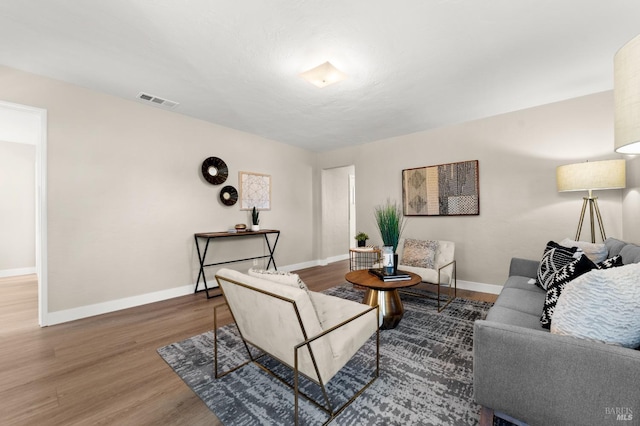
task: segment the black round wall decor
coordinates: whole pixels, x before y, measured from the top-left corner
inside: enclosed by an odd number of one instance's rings
[[[210,183],[216,185],[223,184],[221,183],[225,182],[228,176],[228,168],[225,162],[221,159],[217,157],[208,157],[202,164],[202,173],[204,178]]]
[[[238,198],[238,193],[236,189],[232,186],[226,186],[221,189],[220,195],[220,199],[222,203],[228,206],[232,206],[237,202]]]

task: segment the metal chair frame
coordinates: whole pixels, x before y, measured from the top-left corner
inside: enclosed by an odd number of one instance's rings
[[[375,309],[377,319],[379,315],[379,307],[372,307],[361,313],[315,336],[309,337],[302,322],[296,302],[291,299],[226,278],[215,276],[220,288],[225,299],[225,303],[214,308],[214,371],[216,379],[223,377],[250,363],[254,363],[264,371],[276,378],[281,382],[294,390],[294,413],[295,425],[299,425],[299,396],[303,397],[330,416],[323,425],[328,424],[369,387],[379,376],[380,348],[380,331],[377,327],[376,336],[376,366],[374,377],[359,390],[350,399],[337,409],[334,410],[321,377],[316,359],[310,344],[314,341],[338,329]],[[304,340],[291,349],[294,350],[294,366],[289,365],[280,359],[268,353],[258,345],[246,339],[239,328],[232,308],[227,302],[221,280],[273,297],[291,304],[297,318]],[[218,309],[227,306],[229,309],[238,332],[250,359],[224,372],[218,372],[218,357],[217,316]],[[294,385],[292,385],[267,367],[257,361],[266,355],[268,355],[294,371]],[[319,386],[322,390],[325,406],[299,389],[299,379],[300,375]],[[306,347],[308,351],[318,380],[312,378],[299,371],[298,367],[299,351]],[[258,356],[254,356],[250,351],[249,344],[262,352]]]
[[[444,265],[443,265],[438,268],[438,274],[437,283],[431,283],[424,281],[421,283],[430,284],[437,286],[437,297],[434,297],[408,289],[398,289],[399,293],[409,294],[409,295],[437,300],[437,312],[439,313],[447,307],[457,296],[457,282],[456,261],[454,260]],[[448,286],[447,298],[443,300],[441,298],[441,288],[444,284],[441,284],[441,271],[453,264],[453,269],[450,283]],[[446,302],[441,307],[441,301]],[[451,296],[451,291],[453,288],[453,296]]]

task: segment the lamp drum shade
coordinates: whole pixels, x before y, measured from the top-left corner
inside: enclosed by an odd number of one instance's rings
[[[640,34],[622,47],[616,54],[614,58],[614,93],[615,115],[615,128],[614,139],[615,151],[624,154],[640,154]]]
[[[590,190],[618,189],[626,187],[626,171],[624,158],[615,160],[609,160],[579,163],[566,165],[558,167],[556,172],[557,188],[559,192]]]

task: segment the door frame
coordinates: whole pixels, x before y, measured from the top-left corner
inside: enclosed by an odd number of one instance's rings
[[[47,219],[47,110],[40,108],[8,102],[0,101],[0,108],[10,109],[17,112],[36,116],[38,125],[36,130],[35,181],[35,216],[36,220],[35,227],[36,271],[38,282],[38,321],[41,327],[48,325],[48,290]]]

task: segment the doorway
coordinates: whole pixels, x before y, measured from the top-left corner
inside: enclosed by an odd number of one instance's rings
[[[355,246],[355,166],[351,165],[322,170],[321,184],[322,188],[322,213],[321,258],[323,264],[330,263],[335,261],[347,259],[349,254],[349,248]]]
[[[47,117],[46,110],[39,108],[0,101],[0,140],[5,142],[35,145],[35,233],[35,270],[38,280],[38,319],[40,326],[48,325],[47,321],[48,305],[47,269],[47,221],[46,154]]]

